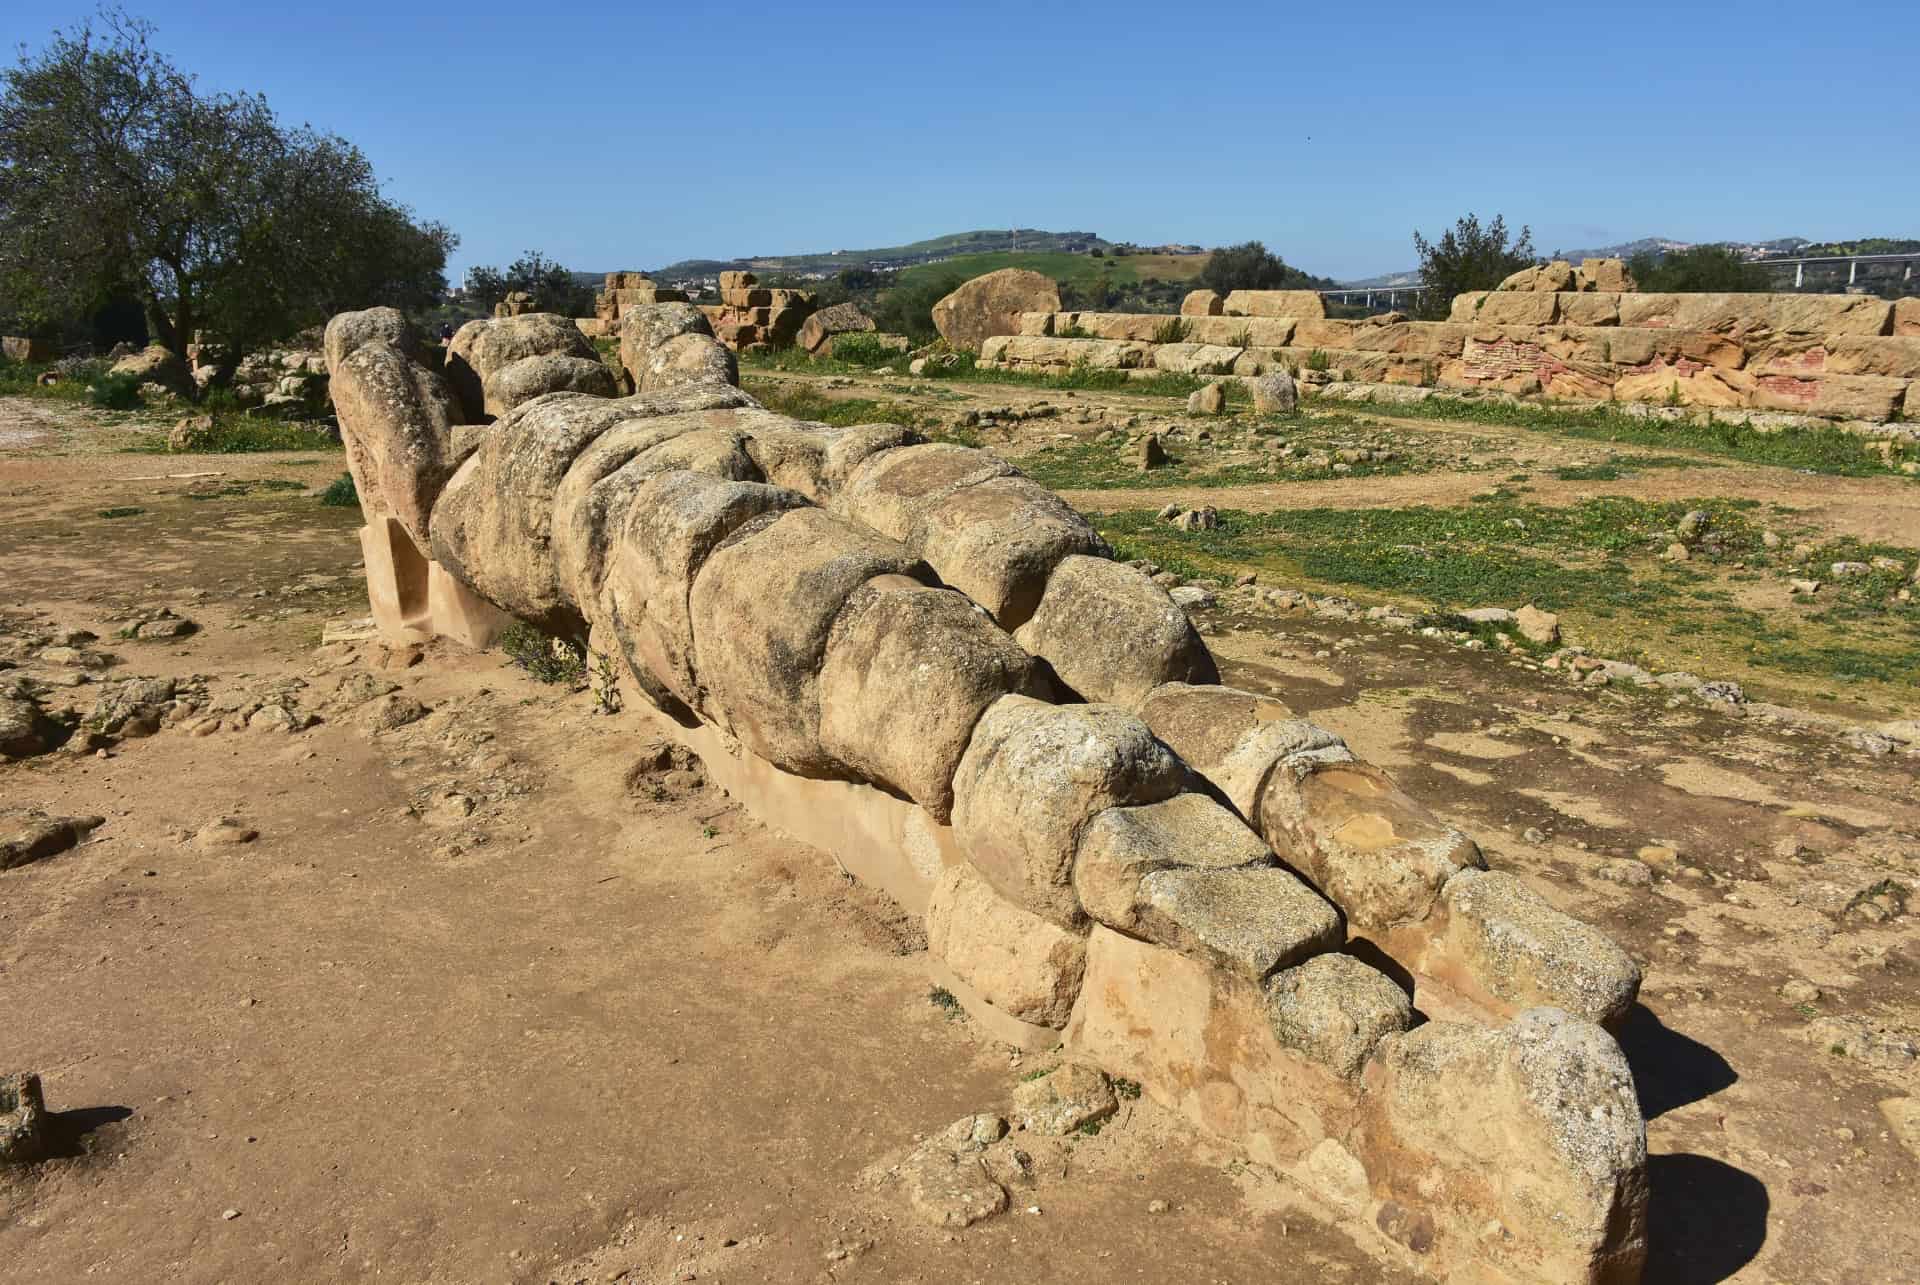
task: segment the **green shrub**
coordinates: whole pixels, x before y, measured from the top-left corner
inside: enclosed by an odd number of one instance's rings
[[[97,376],[88,386],[88,399],[95,406],[107,409],[128,410],[138,408],[141,404],[138,376],[128,373],[115,373],[108,371]]]
[[[1327,354],[1322,350],[1315,348],[1308,353],[1305,363],[1307,369],[1317,371],[1327,371],[1330,367],[1330,361]]]
[[[359,503],[355,483],[350,473],[344,471],[319,497],[320,505],[332,507],[358,507]]]
[[[1185,342],[1191,332],[1191,324],[1183,317],[1170,317],[1155,327],[1153,342],[1157,344],[1168,344]]]
[[[525,622],[515,622],[500,635],[499,645],[512,661],[538,682],[576,687],[585,683],[587,672],[586,651],[577,643],[549,635]]]

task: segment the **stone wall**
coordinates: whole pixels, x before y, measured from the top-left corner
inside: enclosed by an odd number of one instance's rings
[[[767,822],[817,845],[927,919],[930,973],[996,1038],[1117,1072],[1378,1231],[1381,1247],[1436,1277],[1538,1282],[1636,1281],[1645,1252],[1645,1133],[1627,1065],[1607,1030],[1635,1001],[1640,973],[1617,945],[1552,906],[1335,737],[1272,699],[1220,686],[1214,660],[1180,608],[1141,571],[1117,561],[1084,518],[998,457],[883,424],[831,429],[767,412],[736,387],[699,310],[672,303],[628,307],[622,325],[634,395],[553,390],[477,428],[396,313],[343,314],[328,327],[327,350],[364,511],[370,598],[384,630],[447,635],[478,645],[509,616],[579,639],[618,661],[655,721],[703,756],[713,777]],[[464,346],[489,375],[563,353],[518,355],[540,338],[517,317]]]
[[[1235,292],[1218,315],[1178,316],[1060,312],[1023,315],[1020,335],[987,340],[981,362],[994,367],[1063,370],[1075,364],[1145,372],[1253,377],[1278,368],[1305,375],[1306,383],[1404,384],[1459,391],[1494,390],[1526,397],[1772,411],[1871,423],[1920,418],[1920,298],[1889,301],[1866,296],[1770,294],[1666,294],[1619,291],[1500,290],[1458,296],[1448,322],[1412,322],[1396,314],[1353,321],[1277,313],[1294,296],[1302,313],[1309,307],[1300,292]]]

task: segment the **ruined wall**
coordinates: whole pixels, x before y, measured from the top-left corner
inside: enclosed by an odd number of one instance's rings
[[[770,823],[816,845],[927,918],[930,970],[997,1039],[1066,1053],[1138,1080],[1157,1098],[1311,1186],[1429,1273],[1540,1282],[1637,1280],[1644,1253],[1645,1133],[1626,1063],[1608,1031],[1636,997],[1639,971],[1614,943],[1552,907],[1341,742],[1272,699],[1220,686],[1214,660],[1180,608],[1142,572],[1118,562],[1083,517],[1000,458],[884,424],[835,429],[766,412],[707,360],[655,364],[668,347],[725,354],[696,309],[665,304],[628,310],[637,392],[622,398],[560,388],[517,403],[484,427],[459,421],[465,401],[426,365],[403,320],[380,310],[335,318],[326,342],[350,460],[366,511],[370,597],[384,629],[448,634],[478,644],[508,616],[592,640],[724,786]],[[483,383],[540,354],[492,364],[538,338],[522,317],[465,345]]]
[[[1769,294],[1670,294],[1593,290],[1529,290],[1470,292],[1455,299],[1448,322],[1412,322],[1396,314],[1351,321],[1278,312],[1281,307],[1307,308],[1299,292],[1235,292],[1216,316],[1199,311],[1181,316],[1056,312],[1023,315],[1020,335],[987,340],[982,364],[1004,368],[1065,369],[1077,363],[1118,370],[1251,377],[1279,368],[1305,375],[1306,381],[1402,384],[1465,391],[1489,389],[1526,397],[1776,411],[1873,423],[1920,416],[1920,298],[1889,301],[1866,296]]]
[[[808,291],[762,287],[752,272],[733,271],[720,273],[720,304],[702,306],[720,343],[737,352],[758,346],[781,348],[792,346],[815,307],[814,296]]]

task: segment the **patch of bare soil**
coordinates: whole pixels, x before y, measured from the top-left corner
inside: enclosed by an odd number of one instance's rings
[[[0,1070],[39,1070],[57,1125],[55,1158],[0,1174],[0,1275],[13,1280],[806,1281],[1410,1280],[1311,1201],[1141,1096],[1094,1136],[1013,1138],[1030,1161],[1001,1215],[960,1230],[931,1226],[884,1174],[963,1115],[1005,1112],[1016,1084],[1050,1060],[998,1047],[930,1001],[915,919],[840,873],[830,858],[763,827],[655,743],[660,731],[635,709],[599,717],[588,694],[539,686],[496,655],[320,641],[324,621],[364,614],[353,513],[318,507],[309,493],[340,471],[338,456],[179,458],[83,454],[0,448],[0,656],[58,685],[48,700],[86,714],[110,682],[172,677],[201,707],[96,753],[70,748],[0,766],[0,804],[106,818],[75,848],[0,874]],[[1384,764],[1556,904],[1603,926],[1646,966],[1644,1001],[1621,1032],[1649,1122],[1654,1282],[1903,1280],[1920,1254],[1910,1206],[1920,1161],[1893,1137],[1877,1103],[1918,1090],[1920,927],[1870,891],[1891,881],[1920,890],[1920,815],[1911,756],[1871,756],[1825,735],[1659,698],[1570,689],[1496,657],[1352,624],[1217,612],[1207,620],[1229,682],[1274,693]],[[198,632],[157,641],[117,638],[122,622],[159,602],[198,623]],[[53,635],[78,629],[113,663],[94,671],[43,657]],[[220,479],[147,478],[207,467]],[[227,485],[280,478],[301,489]]]

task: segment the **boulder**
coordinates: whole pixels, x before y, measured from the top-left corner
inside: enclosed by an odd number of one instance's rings
[[[1541,645],[1550,645],[1558,642],[1560,637],[1559,619],[1556,613],[1545,611],[1528,604],[1514,614],[1514,622],[1523,636],[1531,642]]]
[[[724,539],[695,579],[690,601],[695,660],[709,716],[759,757],[797,775],[845,778],[850,770],[821,745],[820,671],[832,625],[853,593],[874,577],[891,573],[926,577],[926,568],[901,545],[817,508],[798,508],[754,519]]]
[[[1102,705],[1056,706],[1016,694],[1002,697],[983,713],[955,776],[952,822],[956,841],[972,863],[1003,896],[1064,927],[1078,928],[1086,919],[1071,885],[1078,834],[1093,814],[1113,806],[1153,803],[1171,797],[1181,789],[1185,770],[1140,721],[1118,707]]]
[[[1576,271],[1576,289],[1604,293],[1615,293],[1637,291],[1638,287],[1624,260],[1617,258],[1585,258]]]
[[[843,334],[874,332],[877,328],[875,322],[853,303],[841,303],[817,311],[808,316],[797,333],[796,342],[799,347],[816,355],[826,351],[832,340]]]
[[[1141,570],[1104,558],[1076,555],[1064,557],[1053,567],[1030,617],[1015,629],[1015,640],[1027,651],[1046,660],[1060,680],[1085,700],[1133,706],[1165,682],[1212,683],[1219,677],[1215,662],[1184,611]]]
[[[1265,987],[1267,1013],[1276,1039],[1284,1047],[1320,1065],[1344,1080],[1355,1080],[1382,1038],[1409,1029],[1413,1010],[1407,993],[1381,972],[1346,954],[1325,953],[1271,976]]]
[[[863,778],[906,795],[943,823],[951,815],[954,775],[982,712],[997,699],[1013,691],[1044,698],[1049,688],[1032,658],[987,620],[959,593],[883,576],[855,592],[832,626],[819,679],[821,707],[820,741],[824,749]]]
[[[370,515],[388,515],[398,521],[418,547],[425,548],[429,541],[430,516],[456,464],[452,428],[463,421],[460,408],[440,374],[410,361],[403,351],[384,338],[367,338],[330,369],[330,389],[348,462],[363,509]]]
[[[821,477],[823,502],[830,505],[847,488],[856,472],[876,455],[902,447],[924,445],[926,440],[912,429],[890,424],[855,425],[829,437]]]
[[[932,306],[932,319],[942,338],[955,347],[978,350],[989,337],[1019,335],[1021,313],[1058,311],[1061,303],[1056,282],[1038,273],[1009,267],[971,279]]]
[[[1140,441],[1136,449],[1136,460],[1140,471],[1148,471],[1152,469],[1166,466],[1171,461],[1157,433],[1147,433]]]
[[[1015,468],[990,452],[947,443],[932,443],[874,452],[850,471],[845,484],[834,488],[830,508],[894,540],[909,541],[921,516],[937,502],[961,488],[1016,473]]]
[[[193,390],[191,373],[185,361],[163,346],[153,345],[117,361],[110,367],[110,373],[119,376],[133,376],[140,385],[157,385],[178,396],[188,396]]]
[[[514,361],[490,373],[483,382],[483,407],[486,415],[497,417],[536,397],[555,392],[574,392],[609,398],[617,397],[619,393],[611,371],[598,359],[552,354],[543,354]]]
[[[1292,414],[1296,408],[1298,396],[1295,381],[1284,371],[1273,371],[1253,379],[1250,387],[1255,412],[1259,414]]]
[[[618,531],[613,535],[600,597],[601,617],[610,627],[637,682],[659,708],[701,710],[706,704],[696,663],[696,646],[690,599],[696,578],[714,549],[735,531],[764,515],[804,506],[804,498],[780,488],[685,470],[669,470],[651,476],[636,489]]]
[[[486,409],[485,384],[488,377],[509,364],[532,356],[553,355],[597,360],[596,351],[571,319],[557,314],[528,312],[469,322],[456,331],[446,353],[445,377],[462,409],[464,422],[482,422],[490,416]]]
[[[1171,682],[1154,689],[1138,706],[1139,717],[1190,767],[1204,776],[1245,819],[1257,820],[1259,795],[1274,765],[1296,755],[1345,747],[1334,734],[1294,718],[1287,705],[1270,697],[1218,685]]]
[[[93,830],[104,824],[102,816],[54,816],[35,809],[17,810],[0,811],[0,870],[26,865],[66,851],[81,843]]]
[[[1183,298],[1179,313],[1184,316],[1223,316],[1225,300],[1223,296],[1216,291],[1209,289],[1198,289],[1190,292]]]
[[[1208,384],[1190,395],[1186,405],[1186,410],[1189,415],[1217,416],[1225,412],[1226,402],[1224,385],[1216,381]]]
[[[1023,1129],[1040,1135],[1063,1136],[1105,1119],[1117,1110],[1118,1102],[1109,1078],[1100,1070],[1074,1063],[1066,1063],[1044,1076],[1022,1082],[1014,1091],[1011,1119]]]
[[[961,863],[947,867],[933,888],[926,915],[929,954],[996,1009],[1023,1022],[1058,1030],[1066,1025],[1079,991],[1085,966],[1085,939],[1002,899],[971,867]]]
[[[206,449],[212,445],[216,437],[214,416],[209,415],[185,417],[175,423],[167,437],[167,450],[173,453],[188,453]]]

